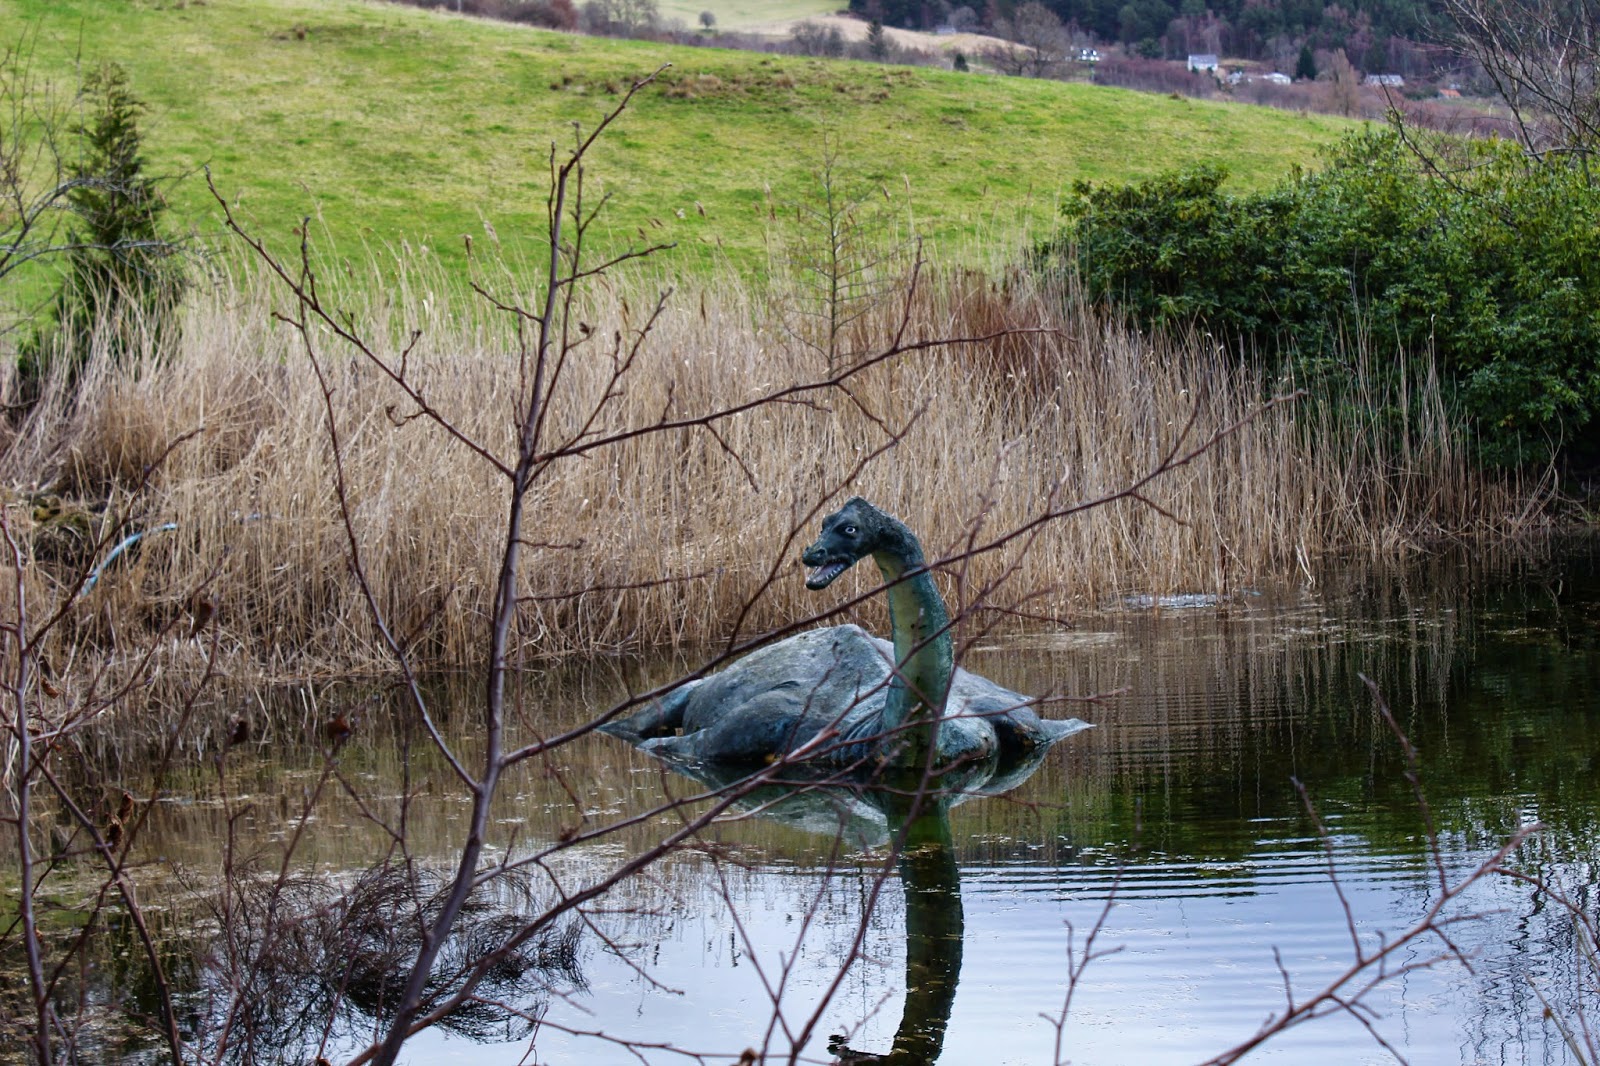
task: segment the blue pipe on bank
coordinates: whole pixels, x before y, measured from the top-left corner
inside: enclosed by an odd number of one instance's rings
[[[79,596],[87,594],[97,583],[103,571],[125,551],[150,533],[176,530],[177,526],[175,522],[168,522],[152,529],[134,532],[117,544],[85,579],[78,593]]]

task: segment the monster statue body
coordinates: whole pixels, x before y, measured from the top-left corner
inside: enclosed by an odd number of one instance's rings
[[[919,542],[903,524],[857,496],[824,520],[821,536],[801,557],[810,570],[806,587],[820,591],[862,557],[873,556],[888,588],[893,644],[850,624],[809,631],[753,652],[721,672],[681,686],[637,714],[603,728],[669,761],[717,765],[760,765],[793,753],[816,765],[845,767],[872,764],[909,769],[984,768],[982,792],[1002,791],[1008,781],[1032,771],[1051,744],[1089,726],[1078,719],[1041,719],[1025,697],[954,665],[948,613],[927,568]]]

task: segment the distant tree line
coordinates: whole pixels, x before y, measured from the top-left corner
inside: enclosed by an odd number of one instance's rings
[[[1419,75],[1432,72],[1451,58],[1445,51],[1426,42],[1443,12],[1444,0],[1209,0],[1041,0],[1083,42],[1117,42],[1150,59],[1182,59],[1192,53],[1209,53],[1232,58],[1271,62],[1286,73],[1297,70],[1303,50],[1344,51],[1358,70]],[[850,0],[850,10],[863,18],[878,20],[889,26],[925,30],[956,23],[965,7],[950,0]],[[987,28],[1014,21],[1026,0],[991,0],[975,21]]]
[[[645,36],[659,30],[662,20],[655,0],[511,0],[395,0],[400,3],[558,30],[604,36]]]
[[[867,41],[852,43],[827,25],[805,23],[786,40],[719,29],[714,12],[701,12],[697,26],[662,16],[656,0],[395,0],[409,5],[593,35],[623,37],[897,63],[945,65],[938,53],[899,46],[883,33],[883,27],[983,33],[1017,43],[1021,49],[992,48],[977,55],[991,68],[1009,74],[1042,77],[1070,76],[1073,58],[1089,48],[1121,45],[1096,57],[1123,63],[1122,70],[1097,70],[1095,81],[1139,89],[1208,95],[1212,86],[1161,72],[1138,61],[1178,62],[1195,53],[1266,64],[1305,81],[1316,77],[1321,63],[1341,52],[1359,73],[1396,73],[1412,79],[1450,74],[1466,82],[1478,71],[1458,51],[1438,43],[1449,23],[1449,10],[1466,0],[1108,0],[850,0],[848,9],[873,29]],[[1320,100],[1295,100],[1284,105],[1324,110]],[[1470,86],[1489,95],[1494,85]]]
[[[456,13],[538,26],[545,28],[572,31],[579,30],[581,20],[577,5],[571,0],[395,0],[397,2],[419,7],[452,11]]]

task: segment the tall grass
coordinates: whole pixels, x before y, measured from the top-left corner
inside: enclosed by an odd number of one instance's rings
[[[802,589],[792,531],[846,472],[886,441],[878,418],[903,427],[903,435],[847,486],[904,517],[936,557],[959,552],[976,522],[990,535],[1028,522],[1054,490],[1060,503],[1121,490],[1155,466],[1188,426],[1191,443],[1250,416],[1265,396],[1286,390],[1200,336],[1148,337],[1029,280],[953,272],[925,277],[911,308],[910,337],[979,336],[1010,328],[1038,331],[891,360],[808,402],[765,406],[721,424],[721,442],[699,429],[645,437],[555,464],[538,485],[520,623],[525,651],[541,656],[723,639],[752,597],[744,634],[800,618],[825,604]],[[176,532],[153,533],[76,602],[55,665],[100,662],[139,633],[181,619],[160,655],[163,666],[199,665],[199,641],[185,639],[191,594],[208,576],[230,669],[245,678],[349,673],[385,665],[348,558],[320,390],[295,332],[270,316],[277,296],[263,278],[243,275],[192,295],[175,350],[94,351],[73,396],[59,382],[0,439],[0,479],[14,488],[10,510],[38,597],[71,597],[77,579],[56,543],[62,521],[38,506],[41,486],[64,497],[67,515],[96,528],[124,514],[140,529],[176,522]],[[1274,406],[1147,491],[1174,519],[1130,500],[1054,523],[1029,545],[976,558],[954,597],[1012,569],[997,602],[1061,616],[1132,591],[1229,593],[1260,580],[1302,572],[1331,551],[1387,551],[1438,533],[1507,528],[1530,515],[1526,492],[1476,473],[1431,375],[1406,382],[1406,424],[1325,414],[1339,405]],[[409,415],[403,396],[350,352],[326,346],[353,526],[376,599],[421,666],[461,665],[479,655],[502,531],[505,485],[467,450]],[[615,429],[703,411],[825,375],[817,355],[769,321],[761,295],[728,278],[675,294],[598,429]],[[396,355],[414,328],[422,336],[409,363],[431,400],[463,430],[509,452],[517,364],[515,322],[442,277],[397,261],[344,273],[344,302],[363,332]],[[581,317],[601,338],[641,328],[657,290],[642,275],[599,290]],[[580,350],[550,417],[574,434],[607,387],[610,362],[597,346]],[[889,305],[857,323],[859,348],[887,342],[900,313]],[[1345,411],[1395,405],[1359,374]],[[869,604],[860,620],[884,626]]]

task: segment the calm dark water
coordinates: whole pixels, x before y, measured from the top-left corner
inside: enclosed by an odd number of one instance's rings
[[[967,654],[965,665],[1023,692],[1102,698],[1053,707],[1099,726],[1068,740],[1014,793],[955,806],[948,824],[961,905],[952,999],[938,996],[944,1063],[1199,1063],[1249,1037],[1284,1001],[1284,979],[1305,996],[1352,964],[1352,931],[1368,952],[1414,925],[1440,893],[1427,827],[1431,818],[1447,879],[1462,877],[1522,825],[1547,826],[1511,863],[1560,885],[1592,913],[1600,815],[1600,549],[1589,540],[1498,553],[1452,550],[1388,570],[1339,569],[1315,586],[1260,590],[1212,609],[1095,613],[1068,632],[991,638]],[[716,827],[713,852],[679,855],[619,888],[576,935],[578,980],[550,1000],[536,1034],[420,1037],[408,1062],[673,1063],[692,1061],[671,1050],[623,1050],[586,1032],[732,1059],[748,1046],[782,1057],[816,1014],[802,1060],[827,1062],[830,1033],[859,1051],[887,1052],[902,1022],[908,931],[932,922],[926,901],[908,906],[901,875],[861,824],[842,840],[753,816]],[[1538,996],[1576,1026],[1600,979],[1579,948],[1571,916],[1524,883],[1498,876],[1469,890],[1450,913],[1481,916],[1450,928],[1473,962],[1422,966],[1445,946],[1427,937],[1398,954],[1389,967],[1421,966],[1381,983],[1361,1002],[1373,1030],[1412,1064],[1576,1063]],[[511,852],[557,833],[579,803],[596,819],[640,809],[683,784],[619,741],[598,735],[511,783],[499,823]],[[211,787],[170,808],[161,847],[193,878],[240,796],[259,799],[237,830],[265,855],[286,837],[285,804],[265,801],[274,789],[304,790],[318,768],[263,760],[233,782],[227,803]],[[295,863],[332,881],[376,857],[383,841],[348,800],[333,796],[310,828]],[[1339,1013],[1271,1041],[1248,1060],[1339,1064],[1394,1061],[1360,1022]],[[552,720],[575,720],[654,667],[613,666],[552,676],[540,695]],[[361,735],[342,757],[356,791],[392,792],[401,762],[385,739]],[[643,826],[604,845],[569,852],[554,882],[619,861],[661,828]],[[419,812],[414,847],[439,859],[463,811],[443,800]],[[1417,750],[1427,809],[1419,807],[1399,746],[1359,675],[1376,682]],[[1100,957],[1082,973],[1063,1024],[1069,952],[1098,921]],[[412,783],[438,771],[411,760]],[[860,934],[860,958],[839,974]]]

